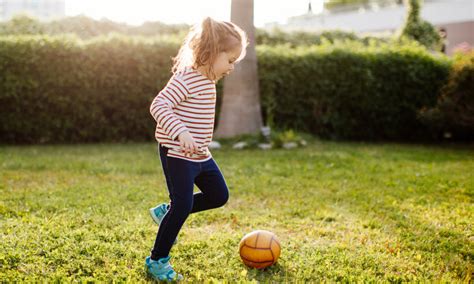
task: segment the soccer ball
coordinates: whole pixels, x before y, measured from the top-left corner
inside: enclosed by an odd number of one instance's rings
[[[276,237],[274,233],[268,231],[262,230],[256,230],[244,236],[241,240],[239,246],[239,250],[240,256],[243,262],[248,266],[253,268],[262,269],[276,263],[280,255],[281,248],[280,243]]]

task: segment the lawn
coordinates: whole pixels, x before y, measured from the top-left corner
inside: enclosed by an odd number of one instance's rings
[[[307,147],[293,150],[232,150],[229,145],[212,152],[226,178],[230,191],[230,201],[222,208],[190,215],[179,235],[179,242],[171,251],[173,267],[190,282],[209,280],[233,282],[386,281],[471,281],[474,268],[474,146],[434,146],[387,144],[343,143],[312,141]],[[115,281],[146,282],[143,263],[153,244],[157,228],[148,215],[148,208],[167,200],[167,194],[155,143],[145,144],[116,144],[25,146],[0,146],[0,153],[0,281]],[[247,233],[257,229],[270,230],[276,234],[282,244],[282,254],[277,264],[264,270],[248,269],[241,261],[238,254],[238,242]]]

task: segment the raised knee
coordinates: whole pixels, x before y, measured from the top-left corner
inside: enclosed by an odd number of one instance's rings
[[[222,194],[217,203],[217,207],[221,207],[225,205],[228,201],[229,197],[229,195],[228,191],[224,191],[226,192]]]

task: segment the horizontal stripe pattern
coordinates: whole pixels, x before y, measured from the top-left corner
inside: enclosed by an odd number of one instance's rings
[[[207,161],[212,157],[208,147],[213,135],[215,115],[216,93],[215,83],[195,70],[188,68],[180,72],[175,73],[164,88],[159,92],[150,105],[150,112],[157,123],[155,134],[156,140],[163,146],[170,148],[168,152],[168,156],[197,162]],[[198,145],[199,149],[198,153],[186,157],[181,149],[180,143],[177,138],[183,131],[189,131]]]

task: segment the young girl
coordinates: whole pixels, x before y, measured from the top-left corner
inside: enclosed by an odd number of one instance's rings
[[[150,215],[160,227],[150,256],[146,258],[145,271],[156,280],[181,280],[183,276],[175,272],[169,262],[170,258],[169,253],[176,240],[178,234],[189,214],[223,206],[227,202],[229,195],[226,183],[208,148],[212,139],[215,114],[216,92],[215,83],[234,69],[234,65],[245,56],[245,50],[248,43],[246,35],[241,28],[232,23],[217,21],[207,17],[201,25],[192,28],[174,60],[173,75],[165,87],[155,98],[150,107],[150,111],[157,123],[155,136],[158,142],[160,157],[171,201],[150,209]],[[194,183],[200,189],[200,193],[193,193]]]

